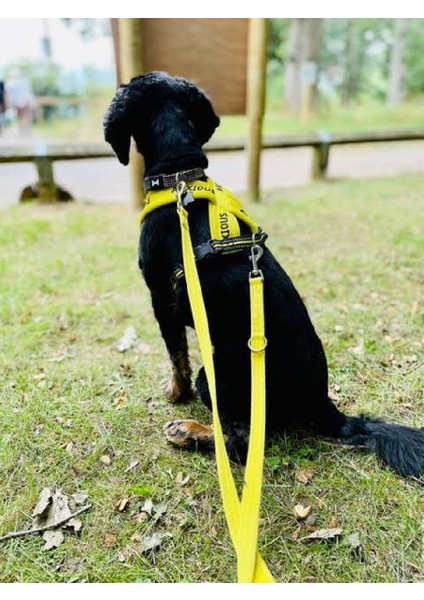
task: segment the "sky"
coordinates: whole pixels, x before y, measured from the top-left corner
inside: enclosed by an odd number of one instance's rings
[[[89,41],[84,41],[81,37],[76,28],[67,28],[60,19],[51,18],[47,19],[28,19],[0,18],[0,74],[8,64],[21,58],[32,59],[42,58],[42,53],[40,39],[44,32],[46,25],[51,33],[53,56],[53,60],[65,70],[74,70],[86,65],[92,65],[98,68],[105,69],[113,68],[114,62],[112,41],[110,37],[99,37]]]

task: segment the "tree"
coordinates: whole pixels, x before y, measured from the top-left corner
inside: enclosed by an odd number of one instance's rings
[[[321,25],[322,19],[302,19],[292,19],[289,36],[288,45],[286,67],[286,82],[285,97],[287,103],[292,110],[299,113],[305,101],[310,105],[316,100],[317,86],[317,76],[319,57],[321,34]]]
[[[405,91],[405,50],[407,30],[407,19],[401,18],[395,19],[393,47],[391,55],[390,72],[387,97],[387,103],[391,108],[395,107],[403,100]]]

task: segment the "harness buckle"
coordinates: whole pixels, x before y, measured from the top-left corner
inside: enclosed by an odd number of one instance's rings
[[[185,181],[181,180],[176,184],[177,199],[178,197],[177,205],[177,209],[179,209],[194,201],[194,198],[190,191],[190,190]],[[180,173],[177,173],[177,180]]]

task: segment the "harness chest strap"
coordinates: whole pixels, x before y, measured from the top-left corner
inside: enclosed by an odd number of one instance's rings
[[[187,192],[185,204],[189,203],[190,197],[194,199],[204,199],[208,201],[209,205],[209,219],[211,231],[211,235],[213,239],[224,240],[233,237],[240,236],[240,228],[237,220],[244,222],[254,234],[258,232],[258,227],[254,221],[246,214],[237,198],[226,188],[218,185],[211,179],[207,178],[206,182],[198,180],[190,182],[186,187]],[[158,208],[177,202],[176,187],[170,188],[158,191],[151,191],[146,194],[145,205],[140,217],[140,224],[142,224],[146,216]]]

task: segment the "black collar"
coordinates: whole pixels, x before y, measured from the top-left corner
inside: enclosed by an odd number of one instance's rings
[[[146,192],[150,191],[159,190],[170,188],[175,186],[179,181],[183,181],[187,183],[194,180],[207,177],[206,176],[203,169],[199,167],[189,170],[182,171],[172,174],[160,174],[144,178],[144,186]]]

